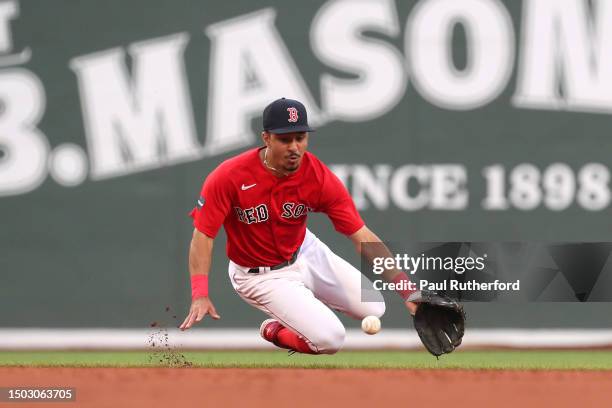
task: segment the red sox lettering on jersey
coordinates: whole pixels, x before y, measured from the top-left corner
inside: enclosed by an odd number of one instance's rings
[[[269,217],[269,213],[266,204],[261,204],[253,208],[243,209],[239,207],[234,207],[237,216],[240,221],[249,224],[268,221]],[[289,202],[282,204],[281,208],[284,209],[280,217],[289,218],[298,218],[306,215],[306,211],[312,211],[312,209],[304,204],[298,203],[300,204]]]
[[[346,189],[339,179],[313,154],[305,152],[299,169],[293,174],[280,178],[268,171],[259,159],[259,148],[248,151],[224,162],[209,174],[203,185],[199,200],[203,205],[198,204],[190,214],[194,221],[195,228],[211,238],[215,238],[222,224],[227,232],[227,255],[234,263],[247,267],[254,267],[275,265],[289,259],[300,246],[305,236],[307,215],[311,211],[327,213],[337,231],[350,236],[364,225]]]

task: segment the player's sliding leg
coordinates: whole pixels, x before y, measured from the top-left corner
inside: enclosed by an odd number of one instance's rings
[[[263,321],[260,327],[260,334],[263,339],[272,343],[278,347],[287,349],[306,354],[319,354],[303,337],[291,330],[283,326],[281,323],[274,319],[268,319]]]
[[[230,261],[229,269],[230,279],[235,290],[246,302],[267,314],[279,323],[281,327],[274,327],[277,331],[271,339],[266,339],[280,347],[304,353],[321,354],[332,354],[340,350],[344,342],[345,334],[345,329],[335,313],[313,295],[312,291],[305,287],[302,281],[300,268],[304,267],[302,262],[298,259],[294,264],[280,270],[262,274],[249,274],[240,267]]]
[[[314,292],[315,296],[327,305],[356,319],[362,319],[367,316],[375,316],[380,318],[385,313],[385,302],[381,293],[373,289],[373,285],[361,272],[346,261],[335,254],[321,241],[308,230],[300,254],[307,267],[302,269],[303,273],[303,280],[306,286]]]

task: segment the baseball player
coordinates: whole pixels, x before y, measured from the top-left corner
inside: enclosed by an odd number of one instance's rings
[[[228,274],[233,287],[241,298],[270,317],[261,324],[260,333],[264,339],[279,347],[307,354],[332,354],[341,349],[345,338],[345,328],[332,309],[358,319],[368,316],[382,316],[386,310],[382,294],[375,292],[375,301],[361,302],[362,279],[366,279],[356,268],[338,256],[306,227],[308,212],[326,213],[335,229],[353,242],[358,253],[362,251],[361,242],[382,242],[365,224],[344,185],[317,157],[307,151],[309,132],[315,131],[308,124],[306,108],[296,100],[281,98],[270,103],[263,112],[263,131],[261,136],[264,146],[249,150],[225,161],[209,174],[204,183],[196,206],[190,214],[193,219],[194,229],[189,254],[192,294],[192,302],[188,316],[179,327],[183,330],[188,329],[208,315],[215,319],[220,318],[208,294],[208,280],[214,239],[223,224],[227,237]],[[411,314],[415,314],[422,297],[405,289],[398,291]],[[396,270],[384,272],[385,279],[397,283],[408,282],[408,275]],[[438,348],[449,350],[454,345],[443,344]]]

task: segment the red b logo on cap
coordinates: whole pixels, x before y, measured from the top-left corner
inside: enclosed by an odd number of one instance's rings
[[[290,107],[286,109],[289,113],[289,117],[288,122],[297,122],[298,120],[298,112],[296,108],[294,107]]]

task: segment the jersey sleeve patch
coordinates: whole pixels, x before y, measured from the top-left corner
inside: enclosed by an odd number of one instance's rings
[[[205,202],[205,200],[203,196],[200,196],[197,201],[196,203],[196,207],[198,210],[202,208],[204,206]]]

